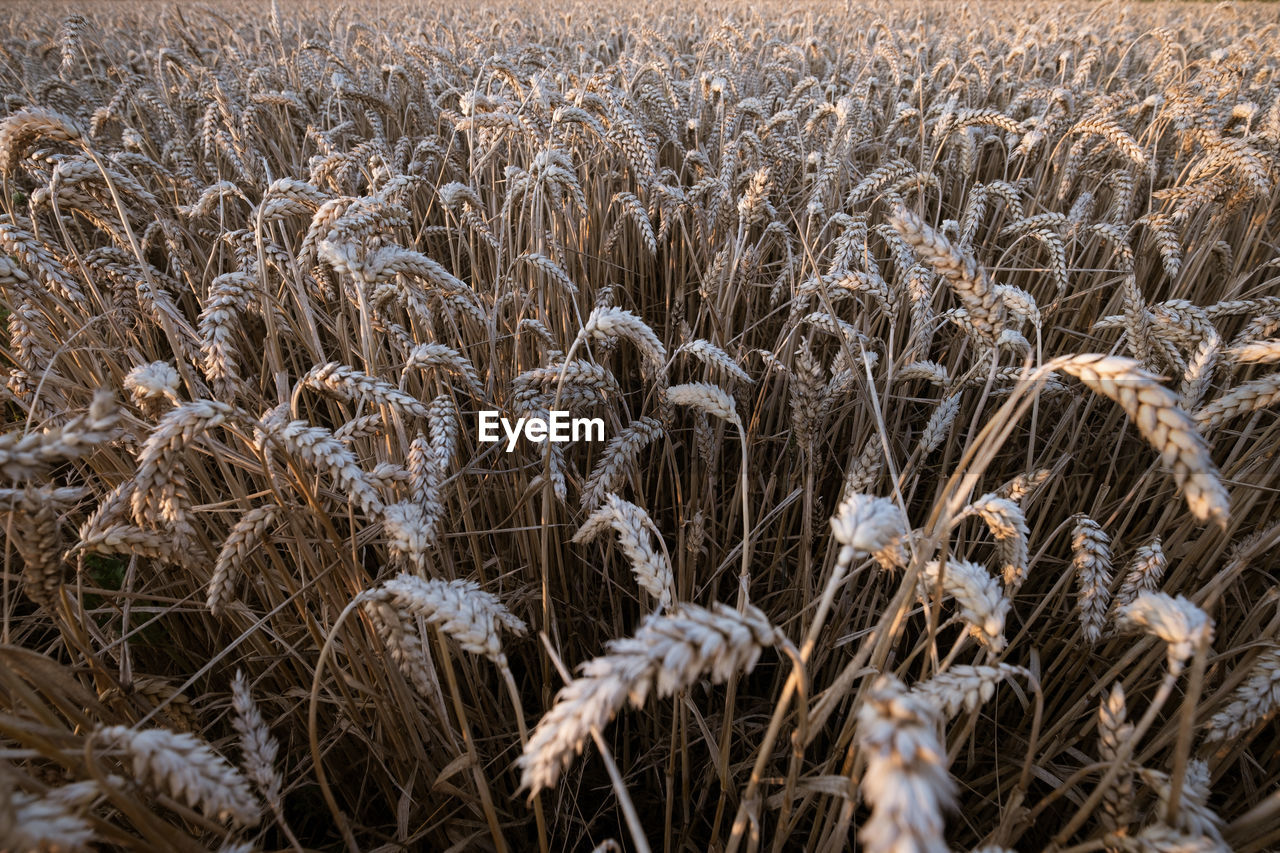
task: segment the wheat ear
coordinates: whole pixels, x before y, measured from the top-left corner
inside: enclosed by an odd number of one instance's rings
[[[1162,462],[1171,468],[1177,485],[1183,489],[1185,498],[1193,515],[1202,521],[1211,520],[1225,529],[1229,514],[1229,498],[1204,440],[1196,430],[1196,423],[1179,407],[1177,397],[1131,359],[1086,353],[1057,360],[1049,364],[1080,379],[1087,387],[1118,403],[1135,424],[1142,435],[1161,455]]]
[[[466,651],[484,656],[504,666],[505,661],[500,630],[506,630],[520,636],[527,632],[527,626],[506,608],[496,596],[483,590],[477,583],[465,580],[446,581],[422,578],[403,573],[372,590],[361,594],[358,599],[363,603],[375,602],[388,604],[404,617],[420,616],[452,638]]]
[[[1026,579],[1029,558],[1027,537],[1029,532],[1023,511],[1014,499],[1001,497],[994,494],[987,494],[980,497],[962,511],[961,516],[977,515],[986,523],[996,542],[1003,562],[1002,575],[1007,594],[1014,594]]]
[[[1142,592],[1130,603],[1119,611],[1121,625],[1127,628],[1136,628],[1159,638],[1168,644],[1169,669],[1172,674],[1177,675],[1199,646],[1207,646],[1213,638],[1213,621],[1201,610],[1181,595],[1174,597],[1158,592]]]
[[[273,810],[279,809],[283,780],[275,764],[279,748],[251,695],[248,684],[242,673],[237,669],[232,685],[233,726],[239,735],[242,754],[242,766],[246,774]]]
[[[83,456],[96,446],[113,438],[119,421],[119,411],[113,396],[108,391],[98,391],[95,395],[87,413],[73,418],[60,426],[40,432],[25,433],[15,430],[0,434],[0,474],[10,480],[20,480],[40,474],[51,465]]]
[[[204,815],[248,826],[257,825],[260,810],[244,778],[205,743],[190,733],[176,733],[163,729],[135,730],[125,726],[111,726],[98,729],[93,738],[98,742],[124,750],[130,759],[135,779],[154,785],[180,801],[201,811]]]
[[[996,339],[1003,324],[1003,303],[984,270],[970,254],[956,247],[947,238],[924,222],[920,217],[903,207],[898,207],[890,220],[890,224],[918,255],[946,280],[968,313],[969,320],[981,336],[992,341]]]
[[[1133,737],[1134,725],[1128,722],[1125,695],[1122,686],[1118,681],[1100,703],[1098,721],[1099,737],[1098,741],[1099,759],[1112,765],[1119,760],[1121,746]],[[1111,833],[1126,833],[1134,818],[1134,807],[1133,772],[1125,767],[1107,789],[1102,801],[1102,823]]]
[[[1003,594],[998,583],[982,565],[965,560],[952,559],[944,564],[936,560],[926,563],[919,577],[919,591],[922,597],[929,596],[940,583],[943,594],[953,597],[959,606],[961,618],[969,624],[971,634],[985,645],[998,652],[1004,647],[1005,641],[1003,634],[1006,616],[1011,606],[1009,601]]]
[[[1271,648],[1259,655],[1248,668],[1246,680],[1232,692],[1225,706],[1211,717],[1207,724],[1206,739],[1210,741],[1232,740],[1247,732],[1260,722],[1270,717],[1280,705],[1280,649]]]
[[[1081,514],[1076,517],[1072,535],[1073,569],[1076,575],[1079,590],[1078,605],[1083,635],[1086,642],[1095,643],[1101,638],[1110,599],[1110,586],[1112,581],[1110,539],[1096,522],[1087,516]]]
[[[856,556],[872,554],[883,569],[893,569],[906,563],[905,550],[902,541],[907,532],[906,521],[898,507],[889,499],[860,494],[851,494],[842,501],[830,522],[833,538],[842,545],[837,560],[843,565],[849,565]]]
[[[49,795],[43,796],[29,794],[12,787],[10,779],[5,779],[5,790],[0,792],[0,849],[13,852],[28,851],[35,853],[78,853],[98,848],[90,846],[94,840],[93,828],[87,819],[74,813],[74,806],[56,799]]]
[[[621,481],[641,450],[664,433],[662,425],[655,418],[643,417],[634,421],[610,440],[587,480],[581,495],[581,504],[584,509],[593,510],[601,503],[607,493],[616,491]]]
[[[651,536],[658,535],[656,526],[645,510],[611,493],[605,496],[603,505],[586,520],[572,541],[582,543],[592,540],[604,525],[610,526],[618,533],[620,547],[630,562],[639,585],[657,600],[660,608],[670,607],[675,600],[674,578],[669,559],[664,549],[660,551],[653,547]]]
[[[1159,537],[1155,537],[1152,541],[1136,550],[1127,567],[1120,588],[1112,602],[1112,607],[1116,610],[1131,603],[1140,593],[1157,590],[1167,568],[1167,561]]]
[[[1005,663],[986,666],[960,665],[951,667],[912,687],[911,694],[920,697],[939,710],[945,718],[952,718],[962,710],[971,712],[992,698],[996,688],[1001,682],[1017,676],[1030,679],[1030,672],[1024,668]]]
[[[1217,428],[1230,418],[1250,413],[1274,404],[1280,400],[1280,371],[1266,376],[1240,384],[1199,409],[1194,416],[1196,423],[1203,432]]]
[[[231,405],[214,400],[198,400],[175,407],[163,417],[142,446],[138,459],[131,502],[133,514],[138,525],[156,527],[161,520],[174,527],[181,525],[185,516],[186,481],[182,457],[186,449],[200,436],[224,422],[237,412]]]
[[[221,615],[231,592],[231,588],[240,569],[251,553],[262,545],[266,532],[277,520],[280,509],[272,504],[250,509],[234,524],[223,543],[216,560],[207,590],[206,603],[211,613],[216,616]]]
[[[533,794],[552,787],[594,730],[601,731],[627,701],[639,708],[653,690],[661,698],[690,687],[706,675],[719,684],[740,672],[751,672],[763,648],[774,644],[778,636],[762,612],[747,604],[740,613],[717,603],[711,611],[690,604],[668,613],[650,615],[633,637],[609,641],[607,654],[582,664],[581,674],[558,692],[555,703],[536,727],[517,762],[522,772],[522,786]]]
[[[857,712],[857,738],[868,763],[861,784],[862,793],[871,806],[871,814],[858,833],[863,847],[870,853],[946,853],[949,849],[944,840],[944,811],[954,805],[956,787],[945,766],[946,752],[937,734],[941,721],[937,707],[925,697],[912,695],[898,679],[888,674],[877,679]]]

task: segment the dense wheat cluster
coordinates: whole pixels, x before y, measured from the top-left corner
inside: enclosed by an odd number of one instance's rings
[[[0,468],[6,543],[0,621],[0,850],[261,850],[1066,851],[1261,851],[1280,847],[1280,594],[1280,418],[1280,13],[1266,7],[1037,3],[748,8],[744,6],[353,8],[285,5],[10,7],[0,37],[0,295],[4,413]],[[603,418],[605,441],[482,443],[479,412]]]

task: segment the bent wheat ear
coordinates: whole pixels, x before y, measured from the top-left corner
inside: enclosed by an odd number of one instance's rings
[[[660,608],[670,607],[675,599],[674,578],[667,554],[653,547],[651,536],[657,532],[656,527],[645,510],[611,493],[606,495],[604,504],[589,517],[571,541],[581,543],[594,538],[606,523],[617,532],[621,549],[631,563],[638,584],[658,601]]]
[[[110,726],[98,730],[94,736],[96,741],[124,750],[130,758],[134,777],[165,791],[176,799],[201,811],[204,815],[221,820],[229,819],[241,825],[252,826],[258,823],[260,809],[243,777],[205,743],[190,733],[177,733],[162,729],[138,731],[125,726]]]
[[[736,673],[752,671],[764,647],[773,645],[779,637],[762,612],[748,604],[741,613],[717,603],[710,611],[689,603],[672,612],[648,617],[634,637],[609,641],[607,654],[583,664],[581,674],[558,692],[555,703],[534,729],[517,763],[523,773],[521,786],[533,795],[544,789],[554,787],[564,769],[580,751],[593,730],[601,730],[629,700],[634,707],[641,707],[653,689],[660,698],[688,688],[705,676],[720,684]]]
[[[1026,577],[1029,557],[1027,539],[1029,532],[1022,509],[1013,499],[1000,497],[995,494],[986,494],[976,500],[962,512],[960,516],[973,515],[980,516],[987,525],[999,547],[999,553],[1004,562],[1002,573],[1006,591],[1012,593],[1018,590]]]
[[[944,565],[936,560],[926,563],[919,577],[919,591],[922,597],[929,596],[941,581],[943,593],[954,598],[959,606],[961,618],[970,625],[971,634],[994,651],[1003,649],[1005,642],[1003,634],[1005,619],[1011,605],[1001,591],[998,583],[983,566],[966,560],[950,560]]]
[[[697,339],[681,346],[676,350],[673,356],[683,353],[690,355],[711,367],[719,370],[748,385],[754,384],[754,380],[721,348],[704,339]]]
[[[527,632],[527,626],[508,610],[497,597],[485,591],[476,583],[465,580],[443,581],[434,579],[428,580],[402,573],[375,589],[361,594],[359,601],[386,603],[403,614],[422,617],[459,643],[465,651],[483,655],[503,666],[505,661],[499,629],[505,629],[519,636]]]
[[[53,464],[82,456],[98,445],[114,437],[120,415],[114,396],[106,391],[99,391],[95,395],[88,412],[84,415],[73,418],[61,426],[37,433],[24,433],[19,429],[0,434],[0,474],[11,480],[18,480],[37,475]]]
[[[438,367],[451,374],[461,377],[472,394],[477,397],[482,397],[482,386],[478,372],[470,360],[457,350],[442,344],[434,343],[418,344],[410,351],[404,367],[405,372],[411,368]]]
[[[200,436],[219,425],[235,414],[236,410],[228,404],[212,400],[198,400],[177,407],[164,416],[143,445],[139,455],[131,506],[136,521],[141,525],[155,525],[160,518],[170,525],[179,525],[185,513],[185,476],[182,456],[186,448]]]
[[[315,367],[299,381],[299,385],[330,393],[344,400],[361,400],[374,405],[385,406],[413,417],[428,418],[428,407],[409,395],[387,382],[336,362]]]
[[[666,391],[666,396],[669,402],[676,405],[689,405],[741,428],[742,424],[737,413],[733,398],[718,386],[701,382],[695,382],[670,387]]]
[[[1198,645],[1209,645],[1213,636],[1213,621],[1200,609],[1181,595],[1174,597],[1158,592],[1143,592],[1138,595],[1133,602],[1119,611],[1122,626],[1138,629],[1157,637],[1167,643],[1170,671],[1177,675],[1195,652]]]
[[[50,110],[32,108],[15,113],[0,121],[0,169],[7,175],[13,173],[19,161],[33,143],[41,139],[63,142],[80,141],[83,137],[82,131],[70,117]]]
[[[1052,365],[1076,377],[1092,390],[1118,403],[1135,424],[1142,435],[1161,455],[1162,462],[1171,468],[1177,485],[1182,488],[1189,508],[1194,516],[1202,521],[1211,520],[1225,529],[1229,514],[1229,498],[1204,440],[1196,430],[1196,423],[1179,407],[1177,396],[1139,366],[1138,362],[1122,357],[1086,354],[1055,360]]]
[[[995,342],[1003,325],[1003,302],[984,270],[970,254],[959,249],[942,234],[936,231],[915,214],[904,207],[898,207],[889,221],[894,230],[909,244],[919,257],[945,278],[967,312],[974,329],[983,337]]]
[[[302,420],[286,422],[272,413],[258,421],[254,442],[260,450],[265,450],[269,443],[274,444],[286,453],[292,454],[319,470],[327,472],[342,489],[368,514],[375,514],[381,510],[382,502],[367,474],[358,465],[354,453],[327,429],[313,426]]]
[[[883,675],[875,682],[858,712],[857,737],[868,763],[860,785],[872,813],[860,831],[860,840],[868,853],[897,853],[910,850],[919,853],[946,853],[949,849],[943,837],[944,811],[953,807],[957,787],[945,768],[946,751],[938,736],[940,718],[937,707],[925,697],[911,694],[893,675]]]
[[[578,337],[579,341],[591,337],[605,340],[618,337],[625,338],[636,346],[648,364],[654,369],[660,369],[667,359],[666,349],[651,328],[636,315],[623,309],[611,307],[601,307],[593,310]]]

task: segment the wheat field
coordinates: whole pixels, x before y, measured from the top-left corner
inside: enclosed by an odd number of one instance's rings
[[[476,5],[279,3],[10,5],[0,26],[1,499],[6,543],[0,597],[0,851],[277,851],[1151,851],[1280,850],[1280,328],[1280,9],[1246,4],[928,3]],[[530,423],[562,413],[603,423],[604,441],[481,440],[484,412]]]

